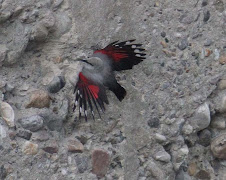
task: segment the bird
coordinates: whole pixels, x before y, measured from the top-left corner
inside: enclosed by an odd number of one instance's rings
[[[116,80],[114,72],[119,71],[132,69],[134,65],[136,65],[143,61],[146,57],[145,49],[142,46],[144,45],[134,43],[135,39],[130,40],[121,42],[117,41],[111,43],[104,48],[103,49],[95,50],[92,56],[86,59],[76,59],[83,63],[83,67],[81,71],[78,76],[78,80],[74,88],[75,99],[73,109],[74,112],[78,106],[79,116],[79,120],[81,117],[83,112],[86,122],[88,118],[88,110],[95,121],[94,108],[98,112],[100,119],[101,117],[100,109],[104,114],[105,110],[105,104],[109,104],[109,102],[106,93],[107,89],[113,92],[116,96],[119,101],[122,101],[126,95],[126,90]]]

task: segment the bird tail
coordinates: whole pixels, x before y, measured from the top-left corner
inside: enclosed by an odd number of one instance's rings
[[[116,96],[119,100],[120,101],[122,101],[126,95],[126,91],[120,84],[116,82],[116,84],[114,84],[114,86],[109,87],[109,91],[110,89]]]

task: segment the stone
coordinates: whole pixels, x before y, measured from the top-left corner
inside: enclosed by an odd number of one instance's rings
[[[165,151],[160,151],[155,154],[154,155],[154,159],[158,161],[166,162],[170,162],[171,156]]]
[[[210,173],[209,172],[204,170],[201,170],[194,176],[199,179],[210,180],[211,178]]]
[[[14,111],[13,109],[8,103],[4,102],[0,102],[0,112],[1,116],[5,121],[9,127],[14,127],[15,125],[14,119],[15,119]]]
[[[104,177],[108,170],[110,162],[110,157],[108,153],[108,152],[105,151],[100,149],[97,149],[92,152],[92,173],[97,175],[99,177]]]
[[[37,131],[43,127],[43,125],[44,119],[40,116],[38,115],[34,115],[32,116],[20,119],[18,121],[22,127],[29,130],[33,132]]]
[[[50,11],[48,11],[43,15],[44,17],[41,22],[42,25],[48,29],[52,28],[55,24],[56,21],[55,18],[54,14]]]
[[[188,135],[190,135],[193,131],[193,127],[191,125],[187,124],[185,124],[182,129],[183,134]]]
[[[161,31],[161,36],[164,38],[166,35],[167,34],[163,31],[162,33]]]
[[[210,39],[206,39],[204,43],[204,46],[209,46],[214,42]]]
[[[38,153],[38,144],[33,143],[29,141],[26,141],[23,146],[22,148],[22,152],[25,154],[30,155],[34,155]]]
[[[5,88],[6,92],[12,92],[15,88],[15,86],[11,85],[13,84],[7,83]]]
[[[75,158],[75,160],[78,170],[79,173],[83,173],[88,169],[89,159],[87,156],[81,155],[77,155]]]
[[[218,83],[217,85],[219,90],[222,90],[226,89],[226,79],[221,79]]]
[[[154,117],[149,120],[148,121],[148,126],[151,128],[158,128],[160,124],[159,118],[155,117]]]
[[[32,140],[36,141],[40,141],[41,142],[49,140],[49,135],[46,130],[42,130],[37,132],[32,134]]]
[[[214,0],[213,6],[214,5],[217,11],[222,12],[224,11],[224,4],[222,0]]]
[[[34,27],[32,31],[30,39],[35,41],[42,42],[46,40],[49,33],[46,27],[41,23],[40,23],[35,26]]]
[[[182,15],[181,15],[179,19],[180,23],[187,24],[192,24],[190,23],[194,22],[195,18],[193,14],[188,12],[186,12]]]
[[[5,21],[9,19],[12,13],[9,11],[1,11],[0,14],[0,24],[5,22]]]
[[[156,133],[155,136],[156,140],[161,143],[166,141],[167,140],[165,136],[158,133]]]
[[[184,162],[188,155],[189,151],[188,147],[186,146],[188,145],[184,145],[181,147],[177,147],[177,145],[176,145],[172,147],[171,150],[172,161],[174,168],[176,171],[179,170],[180,167],[183,162]]]
[[[3,139],[7,137],[6,131],[4,127],[4,125],[3,127],[0,123],[0,143],[2,143]]]
[[[222,113],[225,113],[226,111],[226,96],[223,96],[221,101],[220,110],[218,110]]]
[[[164,173],[161,169],[161,168],[158,167],[158,165],[151,161],[147,162],[147,164],[145,165],[146,167],[145,169],[149,171],[153,177],[157,180],[163,180],[165,176],[164,177]]]
[[[178,47],[181,51],[182,50],[186,49],[188,45],[188,41],[187,38],[183,38],[185,39],[182,39],[180,43],[179,42]]]
[[[32,93],[30,97],[29,103],[27,104],[26,108],[32,108],[30,107],[39,108],[49,108],[50,104],[50,97],[48,93],[48,92],[41,90],[37,90],[33,92]]]
[[[209,130],[205,129],[201,131],[201,133],[200,131],[198,135],[199,139],[199,144],[200,144],[206,147],[210,145],[211,137],[211,132]]]
[[[27,140],[31,140],[30,139],[32,135],[33,134],[29,131],[23,130],[20,129],[19,131],[18,129],[17,136]]]
[[[224,65],[226,62],[226,54],[225,54],[221,56],[220,55],[219,62],[220,64]]]
[[[214,116],[212,120],[211,121],[211,127],[218,129],[225,129],[226,125],[225,121],[225,117],[218,116]]]
[[[211,150],[214,156],[215,157],[217,158],[226,160],[226,133],[222,133],[224,134],[221,134],[213,139],[211,142]]]
[[[56,93],[60,91],[65,85],[66,84],[64,76],[56,76],[58,77],[54,77],[54,78],[50,83],[48,86],[48,91],[51,93]]]
[[[68,145],[68,150],[69,152],[78,153],[82,153],[84,151],[84,147],[82,143],[77,139],[76,138],[74,139],[70,139],[69,138],[68,143],[67,147]]]
[[[203,21],[206,22],[208,21],[210,17],[210,13],[209,10],[205,9],[203,12],[204,18],[203,16]]]
[[[208,0],[202,0],[202,5],[203,7],[207,5],[208,5]]]
[[[41,148],[46,152],[52,154],[59,152],[58,151],[58,145],[56,141],[50,141],[46,143],[45,147]]]
[[[4,63],[4,61],[6,57],[8,49],[4,44],[0,44],[0,68]]]
[[[191,162],[188,167],[188,174],[191,176],[193,176],[197,173],[198,169],[197,163],[193,162]]]
[[[210,117],[210,112],[209,105],[206,103],[203,104],[197,108],[197,109],[193,117],[190,119],[189,120],[190,125],[197,131],[199,131],[203,129],[204,129],[209,126],[211,118]]]

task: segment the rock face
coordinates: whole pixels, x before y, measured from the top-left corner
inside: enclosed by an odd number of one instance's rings
[[[82,1],[74,0],[0,0],[0,104],[1,108],[0,123],[0,179],[82,179],[86,180],[107,179],[131,180],[198,179],[226,179],[225,153],[226,113],[226,4],[225,0],[196,0],[192,1],[170,0],[165,1],[111,0]],[[78,75],[84,65],[75,59],[86,59],[91,56],[94,50],[104,48],[110,43],[118,40],[124,41],[136,38],[135,44],[143,44],[147,58],[130,70],[114,72],[117,80],[127,91],[126,97],[121,102],[106,88],[109,104],[105,106],[106,112],[99,117],[95,110],[95,122],[88,108],[88,120],[86,123],[83,115],[79,120],[77,111],[73,111],[73,106],[75,99],[73,92],[78,79]],[[85,104],[81,102],[83,112]],[[143,51],[138,48],[134,51]]]

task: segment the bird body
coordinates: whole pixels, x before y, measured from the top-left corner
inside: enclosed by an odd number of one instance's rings
[[[117,81],[113,72],[123,70],[132,69],[133,66],[139,63],[145,59],[145,53],[141,53],[145,49],[141,48],[142,44],[131,44],[134,40],[130,40],[118,43],[118,41],[112,43],[100,50],[96,50],[93,55],[89,59],[85,60],[80,60],[85,63],[82,70],[79,74],[79,79],[75,87],[74,91],[76,94],[75,98],[74,111],[79,104],[79,117],[81,117],[81,113],[83,109],[85,118],[87,121],[87,112],[88,106],[94,119],[94,107],[96,108],[99,115],[100,115],[99,108],[104,112],[105,110],[104,104],[108,104],[108,100],[106,94],[106,88],[112,91],[120,101],[125,97],[126,91]]]

